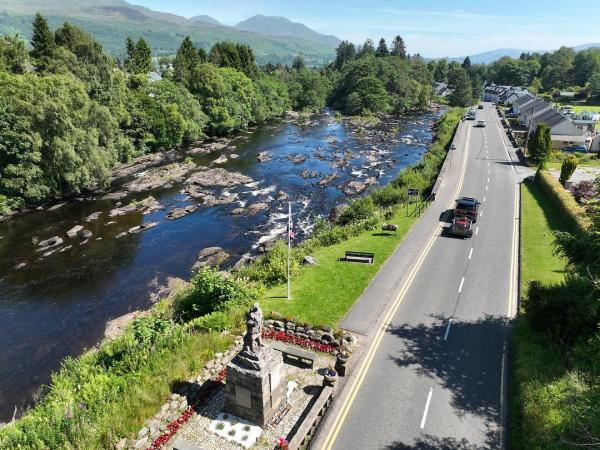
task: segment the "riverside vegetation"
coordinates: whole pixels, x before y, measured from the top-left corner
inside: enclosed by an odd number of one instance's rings
[[[280,307],[277,303],[268,300],[270,290],[277,289],[286,278],[285,246],[281,243],[247,269],[226,274],[210,269],[203,270],[193,277],[188,286],[154,306],[146,315],[133,321],[122,334],[79,357],[66,359],[48,387],[42,390],[35,406],[13,424],[0,428],[0,447],[19,449],[71,448],[111,448],[123,437],[131,436],[162,404],[174,385],[199,371],[207,360],[233,343],[232,335],[242,329],[244,313],[249,304],[259,299],[266,308]],[[462,113],[461,109],[451,109],[436,123],[436,138],[421,162],[404,170],[394,182],[354,201],[343,213],[338,225],[320,222],[311,237],[293,249],[293,269],[294,283],[304,287],[312,283],[314,272],[300,266],[303,256],[311,253],[326,258],[327,252],[340,253],[345,242],[351,238],[363,243],[373,238],[373,232],[383,220],[400,219],[402,214],[399,209],[406,198],[406,187],[418,186],[426,194],[433,185]],[[334,311],[324,310],[324,299],[341,286],[331,276],[327,282],[319,280],[322,297],[312,299],[297,290],[293,308],[284,312],[300,321],[308,321],[318,316],[314,313],[322,310],[325,314],[318,320],[335,326],[377,271],[370,269],[344,291],[345,301]],[[412,219],[402,219],[402,227],[397,237],[380,239],[382,256],[389,255],[409,228]],[[336,277],[349,278],[354,276],[351,268],[345,266],[336,268]]]
[[[600,178],[586,190],[587,194],[583,200],[584,211],[549,173],[542,171],[536,177],[536,183],[524,183],[522,191],[521,259],[522,301],[513,332],[513,357],[511,390],[510,447],[516,449],[559,450],[577,448],[597,448],[600,444],[600,367],[598,357],[600,353],[600,284],[598,279],[600,256]]]
[[[219,42],[208,51],[196,47],[190,38],[184,38],[175,56],[153,60],[151,49],[143,38],[125,41],[126,57],[120,61],[105,53],[95,38],[67,22],[53,32],[39,13],[34,20],[30,51],[19,37],[0,36],[0,214],[19,209],[26,205],[108,187],[111,167],[145,153],[185,146],[205,137],[227,135],[281,116],[290,108],[311,112],[330,105],[350,114],[398,113],[428,107],[432,96],[432,75],[420,56],[407,56],[401,37],[395,38],[393,48],[388,50],[384,40],[376,50],[370,39],[358,49],[345,41],[339,46],[337,60],[321,68],[308,68],[303,58],[298,55],[292,67],[268,64],[262,68],[257,67],[252,49],[247,45]],[[147,74],[152,71],[161,75],[161,80],[151,82]]]

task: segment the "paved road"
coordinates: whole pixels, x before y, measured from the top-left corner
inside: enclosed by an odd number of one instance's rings
[[[424,259],[413,262],[418,266],[404,292],[394,293],[399,302],[382,335],[362,380],[355,391],[344,400],[347,413],[341,413],[321,441],[323,448],[344,449],[459,449],[500,448],[502,439],[505,346],[507,337],[506,318],[512,314],[515,288],[514,278],[515,262],[517,185],[518,175],[505,146],[495,113],[489,103],[478,112],[478,116],[487,120],[487,128],[473,128],[474,122],[467,122],[461,131],[465,140],[464,179],[458,176],[460,161],[454,161],[454,177],[447,181],[446,191],[479,198],[482,204],[473,239],[465,240],[450,237],[438,228]],[[438,216],[444,204],[437,201],[428,213]],[[378,286],[377,278],[370,288]]]

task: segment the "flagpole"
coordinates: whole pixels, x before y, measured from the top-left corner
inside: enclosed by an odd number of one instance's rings
[[[287,299],[290,300],[291,298],[290,274],[291,252],[291,243],[292,223],[291,208],[291,202],[288,202],[288,247],[287,270]]]

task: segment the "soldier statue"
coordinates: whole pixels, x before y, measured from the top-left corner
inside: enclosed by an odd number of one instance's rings
[[[262,340],[262,336],[263,314],[258,303],[255,303],[247,314],[246,319],[247,331],[244,339],[242,353],[248,356],[256,357],[258,352],[260,351],[263,346]]]

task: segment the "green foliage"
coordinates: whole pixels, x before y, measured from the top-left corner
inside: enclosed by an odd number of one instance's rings
[[[159,338],[165,334],[165,332],[169,327],[169,322],[163,319],[150,315],[151,316],[142,317],[135,320],[134,321],[131,326],[133,337],[138,344],[147,345],[153,345]]]
[[[390,54],[393,56],[397,56],[403,58],[403,59],[407,57],[406,49],[404,41],[402,37],[398,35],[393,39],[393,40]]]
[[[544,170],[540,170],[536,175],[535,180],[538,185],[560,214],[573,230],[578,233],[587,230],[591,225],[591,221],[581,206],[579,206],[569,192],[565,190],[563,186],[548,172]]]
[[[465,107],[470,105],[474,102],[473,95],[473,90],[471,81],[466,70],[459,66],[454,70],[452,82],[451,82],[449,74],[449,82],[455,87],[449,98],[449,102],[451,106]]]
[[[213,269],[207,268],[200,271],[194,276],[190,282],[190,286],[178,295],[176,299],[176,307],[177,315],[186,321],[216,311],[224,311],[239,306],[247,305],[257,298],[258,293],[252,286],[224,275]]]
[[[339,223],[343,225],[364,220],[373,216],[376,210],[372,197],[367,196],[354,200],[350,206],[344,210],[340,217]]]
[[[378,206],[386,208],[392,206],[405,202],[407,198],[407,193],[399,189],[394,185],[390,184],[382,188],[374,190],[371,194],[374,203]]]
[[[259,281],[267,285],[274,285],[283,282],[287,279],[288,257],[288,248],[286,243],[282,240],[278,240],[270,251],[265,255],[261,257],[243,274],[253,280]],[[299,273],[300,267],[300,261],[297,252],[290,261],[290,274],[293,278]]]
[[[17,36],[12,37],[8,36],[0,36],[0,72],[5,71],[13,73],[24,73],[25,71],[28,60],[28,55],[24,41]]]
[[[375,55],[377,57],[385,57],[390,55],[390,52],[387,46],[386,42],[384,38],[381,38],[378,45]]]
[[[219,67],[228,67],[233,68],[243,73],[250,78],[254,78],[258,72],[254,54],[252,50],[248,45],[242,44],[237,44],[230,42],[217,42],[212,48],[208,56],[208,61]]]
[[[133,74],[146,74],[152,71],[153,69],[151,50],[144,38],[141,36],[135,44],[133,40],[129,35],[126,42],[126,47],[127,57],[125,58],[124,65],[129,72]]]
[[[544,168],[545,164],[549,157],[551,149],[551,129],[546,123],[539,123],[533,135],[528,143],[528,151],[530,159],[534,164]]]
[[[173,76],[174,80],[180,83],[183,83],[184,86],[189,87],[190,79],[195,66],[204,62],[201,57],[198,51],[192,42],[189,36],[186,36],[178,49],[175,57],[173,61]]]
[[[292,108],[297,111],[307,111],[316,112],[320,111],[325,107],[327,98],[331,89],[331,85],[327,77],[316,71],[305,69],[294,70],[282,76],[287,85]]]
[[[50,59],[52,58],[55,45],[54,36],[49,27],[46,19],[41,14],[37,13],[33,22],[32,29],[31,46],[32,48],[30,54],[34,60],[39,69],[44,69]]]
[[[571,154],[566,157],[563,161],[561,165],[561,171],[559,181],[564,185],[571,177],[575,171],[579,162],[579,161],[576,155]]]

